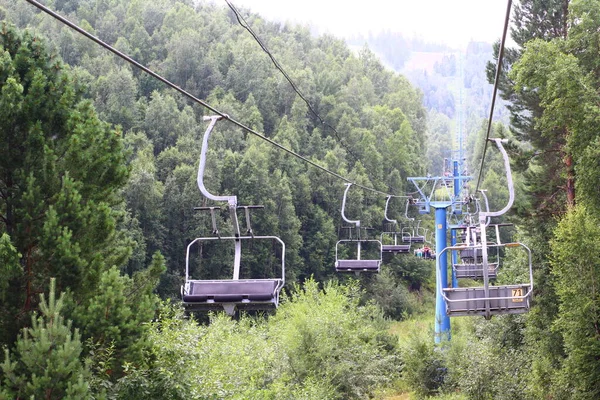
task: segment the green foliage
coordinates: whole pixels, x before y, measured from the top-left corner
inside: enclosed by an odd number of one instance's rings
[[[70,320],[65,322],[61,314],[64,298],[62,294],[56,300],[55,293],[55,280],[51,279],[48,301],[40,294],[40,307],[41,315],[32,315],[32,327],[23,329],[16,343],[12,354],[6,349],[4,362],[0,367],[3,373],[0,385],[0,398],[80,399],[91,398],[89,387],[86,381],[89,376],[89,372],[80,359],[82,351],[82,346],[78,329],[72,329],[72,324]]]
[[[453,338],[453,343],[446,357],[446,364],[448,368],[448,389],[452,388],[457,389],[471,399],[483,400],[488,399],[524,399],[531,398],[528,393],[526,375],[529,371],[529,361],[527,353],[521,350],[513,348],[502,349],[493,339],[470,340],[468,344],[463,339],[461,343]]]
[[[128,247],[115,229],[117,214],[112,208],[120,199],[118,192],[128,177],[119,132],[111,130],[108,125],[100,121],[90,103],[81,99],[81,94],[60,62],[48,52],[42,40],[27,33],[20,33],[3,23],[0,39],[2,50],[0,57],[0,152],[5,155],[0,161],[0,184],[2,191],[0,202],[0,232],[10,236],[11,245],[19,254],[20,273],[13,272],[11,287],[19,287],[2,304],[2,342],[9,343],[14,339],[19,328],[27,322],[23,317],[36,308],[37,294],[42,291],[50,276],[56,277],[58,288],[69,288],[78,296],[86,296],[97,284],[100,274],[112,264],[121,264],[128,256]]]
[[[282,372],[293,382],[322,379],[334,387],[339,398],[363,398],[372,393],[375,388],[390,380],[399,370],[399,359],[393,355],[394,346],[391,337],[385,333],[385,323],[373,305],[358,307],[359,295],[355,286],[343,287],[332,284],[326,285],[323,291],[319,291],[316,282],[307,281],[301,291],[297,291],[288,302],[284,304],[272,320],[274,334],[282,345],[282,356],[286,361],[286,365]]]
[[[144,350],[151,345],[148,340],[149,321],[154,317],[157,307],[157,297],[152,293],[158,284],[161,274],[165,271],[164,258],[157,252],[153,257],[151,264],[146,270],[136,272],[132,278],[120,274],[118,269],[114,267],[102,274],[97,290],[81,304],[74,306],[73,317],[74,321],[81,329],[83,338],[90,341],[90,346],[97,354],[109,350],[117,362],[112,369],[113,378],[121,375],[121,366],[126,364],[143,365],[145,361]]]
[[[576,183],[577,193],[583,203],[587,204],[594,210],[600,210],[600,187],[597,183],[600,172],[600,137],[596,137],[583,152],[578,164],[576,167],[576,172],[578,179]]]
[[[600,232],[598,215],[590,212],[587,207],[580,205],[568,212],[558,226],[552,243],[553,255],[552,264],[556,290],[559,300],[559,309],[556,327],[563,335],[566,355],[560,383],[571,390],[571,398],[584,399],[597,398],[600,394],[599,390],[600,374],[598,367],[597,355],[600,350],[597,338],[600,333],[598,329],[600,314],[599,307],[600,299],[596,285],[600,272],[600,265],[592,255],[600,251],[599,245],[595,239]]]
[[[407,287],[403,282],[399,282],[389,268],[384,268],[381,272],[374,277],[373,281],[367,290],[366,294],[368,298],[373,300],[382,310],[386,316],[397,320],[401,320],[414,313],[418,308],[417,300],[413,294],[409,291]]]
[[[411,389],[421,398],[433,395],[440,391],[444,383],[446,373],[446,369],[441,349],[435,346],[432,339],[433,335],[423,331],[414,334],[405,342],[401,344],[400,352],[403,365],[402,379],[407,382]]]
[[[358,306],[358,294],[355,287],[346,287],[330,284],[322,292],[314,281],[310,281],[281,305],[276,316],[267,319],[242,316],[237,322],[223,315],[213,315],[209,326],[201,326],[192,320],[183,319],[179,311],[167,306],[151,332],[153,347],[150,359],[154,360],[151,368],[128,367],[128,374],[117,383],[114,390],[120,397],[134,399],[149,398],[188,399],[205,398],[260,399],[357,399],[372,396],[377,388],[391,381],[399,372],[399,361],[395,353],[394,338],[386,332],[386,324],[373,306]]]
[[[22,270],[19,260],[21,256],[11,242],[10,236],[4,232],[0,237],[0,268],[3,268],[0,272],[0,299],[5,302],[7,292],[10,282],[10,280],[18,276]]]

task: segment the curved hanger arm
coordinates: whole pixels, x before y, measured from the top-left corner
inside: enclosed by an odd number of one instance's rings
[[[408,216],[409,205],[411,204],[411,200],[412,199],[408,198],[406,203],[405,212],[405,217],[408,221],[412,221],[415,219]]]
[[[341,215],[344,221],[348,223],[355,224],[357,228],[360,228],[360,220],[349,220],[345,215],[345,208],[346,204],[347,194],[349,190],[352,185],[352,183],[346,183],[346,188],[343,197],[342,204]]]
[[[512,206],[514,202],[514,187],[509,159],[506,151],[504,148],[502,143],[508,141],[505,139],[494,138],[496,139],[489,139],[495,142],[503,157],[506,172],[507,184],[509,192],[509,199],[507,205],[502,209],[496,212],[480,212],[480,220],[484,220],[490,217],[496,217],[505,214]]]
[[[397,220],[391,219],[388,216],[388,209],[389,203],[391,199],[394,196],[388,195],[387,198],[385,206],[384,216],[385,220],[394,224],[397,224]]]
[[[206,156],[208,148],[208,141],[210,134],[214,127],[217,121],[224,118],[220,116],[204,116],[203,121],[210,121],[209,125],[203,136],[197,180],[198,187],[203,195],[209,199],[216,201],[227,201],[230,207],[237,207],[237,196],[220,196],[211,194],[206,188],[204,184],[204,174],[206,163]]]
[[[484,199],[486,208],[486,213],[489,213],[489,202],[486,194],[486,190],[482,189],[479,190],[479,191],[482,195]],[[491,221],[491,217],[487,217],[486,227],[489,226],[489,225]]]

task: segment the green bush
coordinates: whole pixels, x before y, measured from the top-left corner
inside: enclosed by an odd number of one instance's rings
[[[64,299],[62,294],[56,300],[55,291],[55,280],[51,279],[50,290],[47,302],[44,294],[40,294],[40,315],[32,315],[32,327],[23,329],[16,342],[14,351],[5,350],[5,360],[0,366],[0,399],[18,398],[45,399],[86,399],[91,397],[88,383],[89,371],[81,361],[82,344],[80,340],[80,335],[77,329],[73,329],[71,321],[65,321],[61,313]]]
[[[507,316],[497,316],[488,321],[481,318],[476,318],[465,321],[468,327],[452,337],[452,341],[446,346],[445,357],[448,373],[444,388],[445,392],[458,391],[470,399],[485,400],[483,399],[513,400],[533,398],[530,394],[527,386],[528,378],[531,368],[531,356],[522,343],[523,327],[523,316],[505,315]]]
[[[390,317],[396,320],[401,320],[413,314],[418,308],[418,301],[415,295],[410,292],[404,283],[396,278],[390,268],[383,268],[381,272],[374,277],[367,290],[367,297],[371,299],[381,307],[386,317]]]
[[[209,325],[199,325],[196,321],[184,318],[182,312],[171,306],[167,306],[149,334],[153,344],[148,368],[125,367],[125,376],[113,387],[114,397],[136,399],[158,398],[167,399],[302,399],[311,400],[334,399],[359,399],[371,397],[380,388],[391,383],[398,375],[400,366],[396,351],[396,338],[387,332],[387,324],[378,308],[373,305],[359,306],[360,293],[355,286],[327,285],[322,292],[315,281],[308,281],[303,288],[285,300],[274,317],[269,318],[242,316],[237,322],[222,314],[212,315]]]
[[[408,341],[401,346],[401,355],[404,366],[402,377],[419,398],[433,395],[441,391],[446,377],[446,370],[444,360],[444,355],[440,348],[435,346],[431,332],[419,332],[411,335]]]
[[[428,288],[433,284],[435,284],[435,277],[434,273],[435,269],[435,262],[431,260],[426,260],[410,255],[392,257],[386,263],[391,269],[397,279],[405,282],[410,290],[420,290],[424,287]]]
[[[270,320],[271,330],[282,347],[285,372],[293,382],[301,382],[307,379],[314,380],[323,380],[331,384],[336,390],[336,398],[351,399],[371,396],[377,387],[389,384],[400,369],[399,360],[395,353],[395,338],[387,333],[387,325],[378,308],[373,305],[359,306],[360,293],[356,286],[340,286],[336,284],[328,284],[323,291],[319,291],[316,281],[308,281],[300,290],[283,305],[274,318]]]

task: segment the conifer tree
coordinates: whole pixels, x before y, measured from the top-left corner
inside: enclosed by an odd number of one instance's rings
[[[518,165],[527,171],[525,177],[530,189],[530,200],[532,204],[528,212],[543,218],[551,224],[551,215],[564,209],[567,202],[564,188],[568,187],[565,170],[569,168],[569,158],[564,158],[561,150],[565,143],[565,133],[557,132],[551,136],[545,135],[536,123],[536,119],[540,118],[543,112],[539,95],[535,89],[516,90],[514,80],[508,73],[523,54],[526,43],[535,39],[547,41],[557,38],[566,38],[567,32],[568,11],[570,0],[525,0],[514,4],[513,11],[511,37],[518,47],[505,49],[501,78],[499,84],[500,96],[509,102],[508,108],[511,114],[511,129],[519,140],[529,142],[531,151],[524,152]],[[487,64],[487,76],[490,83],[494,82],[496,62]],[[499,46],[497,43],[494,50],[497,61]]]
[[[0,398],[71,399],[85,399],[91,397],[88,384],[85,379],[89,376],[89,372],[79,358],[82,351],[82,345],[78,329],[73,329],[71,321],[65,321],[62,312],[64,300],[63,293],[56,300],[56,280],[52,278],[47,302],[43,293],[40,296],[40,314],[32,316],[32,327],[23,329],[16,343],[14,351],[5,350],[5,360],[0,366],[3,373],[3,379],[0,383]]]
[[[81,88],[69,75],[54,55],[49,54],[42,40],[27,32],[21,33],[4,23],[0,29],[0,161],[0,234],[4,256],[10,248],[10,273],[2,277],[7,280],[10,293],[0,305],[0,342],[10,343],[15,339],[18,329],[26,323],[28,312],[36,309],[38,294],[43,292],[50,276],[56,277],[57,289],[70,288],[76,298],[82,298],[95,287],[102,272],[112,265],[122,265],[130,253],[126,242],[115,229],[117,216],[113,207],[120,202],[119,190],[125,183],[128,175],[119,132],[99,120],[90,102],[81,100]],[[18,267],[13,261],[18,252]]]
[[[73,316],[75,324],[81,328],[84,339],[91,341],[95,352],[105,352],[110,349],[114,359],[108,360],[112,364],[110,376],[119,378],[122,365],[129,362],[139,366],[144,363],[143,350],[148,344],[147,337],[148,323],[154,316],[158,298],[152,293],[158,284],[159,277],[165,271],[165,261],[160,253],[155,253],[150,265],[147,269],[134,273],[133,278],[121,275],[115,266],[102,274],[98,287],[93,296],[86,300],[75,309]]]

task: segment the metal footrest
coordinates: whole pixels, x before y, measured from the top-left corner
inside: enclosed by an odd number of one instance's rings
[[[485,287],[456,288],[443,288],[443,294],[446,304],[447,312],[449,316],[463,316],[482,315],[488,317],[493,315],[506,314],[518,314],[527,312],[530,307],[530,302],[532,290],[530,284],[518,284],[520,285],[498,286],[489,286],[489,297],[485,296]],[[489,302],[489,311],[486,306]]]
[[[337,272],[379,272],[381,263],[381,260],[337,260],[335,266]]]
[[[395,253],[409,253],[410,251],[410,245],[382,245],[382,249],[381,247],[382,252]]]
[[[236,309],[263,309],[276,308],[278,304],[279,293],[283,284],[282,279],[262,279],[258,280],[214,280],[200,281],[202,280],[189,281],[183,289],[182,298],[185,307],[189,309],[198,310],[217,310],[223,308],[230,314]]]

